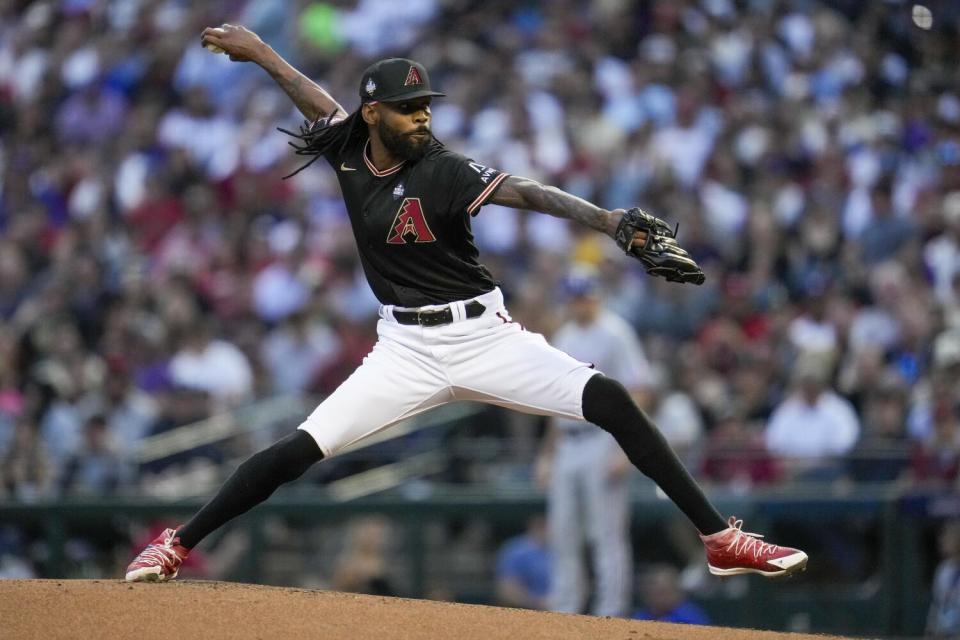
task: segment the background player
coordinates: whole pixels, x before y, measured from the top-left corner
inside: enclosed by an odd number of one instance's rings
[[[560,418],[554,420],[537,461],[538,482],[548,485],[548,503],[549,539],[554,558],[549,608],[555,611],[580,613],[584,604],[586,573],[583,561],[583,542],[587,543],[592,561],[594,589],[591,611],[594,615],[623,616],[629,612],[633,563],[629,537],[628,473],[632,466],[610,434],[589,423]],[[602,307],[596,275],[583,268],[571,273],[564,279],[564,292],[569,298],[569,320],[558,329],[551,341],[556,347],[581,360],[594,363],[600,370],[621,381],[637,401],[649,379],[649,366],[635,332],[623,319]]]
[[[752,572],[778,576],[804,568],[808,557],[802,551],[769,544],[741,531],[742,521],[725,520],[712,506],[647,416],[637,408],[622,385],[549,345],[540,335],[525,331],[510,319],[500,292],[488,271],[478,262],[468,218],[488,202],[570,218],[618,239],[620,246],[643,261],[649,273],[683,281],[703,282],[703,272],[676,244],[666,224],[635,209],[608,211],[553,187],[506,174],[444,149],[430,134],[430,98],[441,94],[432,90],[426,70],[412,60],[390,59],[371,64],[359,81],[360,108],[342,119],[343,108],[324,90],[302,75],[247,28],[228,26],[203,31],[202,43],[224,50],[235,60],[256,62],[269,72],[313,124],[302,129],[300,153],[325,158],[337,173],[367,279],[381,303],[378,342],[360,367],[291,434],[243,463],[216,494],[184,527],[166,530],[128,566],[127,580],[171,580],[191,548],[214,530],[268,498],[280,485],[300,477],[311,465],[372,434],[433,407],[456,400],[482,401],[532,413],[588,420],[610,432],[633,464],[655,481],[695,525],[703,537],[711,570],[724,575]]]

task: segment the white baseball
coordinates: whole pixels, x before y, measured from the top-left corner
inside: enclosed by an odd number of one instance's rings
[[[921,29],[928,30],[932,27],[933,19],[932,11],[924,5],[917,4],[912,7],[912,18],[915,25]]]
[[[203,46],[208,50],[213,53],[220,54],[225,53],[225,50],[218,46],[211,43],[208,43]],[[215,28],[211,30],[218,33],[216,35],[222,35],[225,31],[221,28]]]

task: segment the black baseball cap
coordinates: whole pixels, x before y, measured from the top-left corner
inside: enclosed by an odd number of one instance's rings
[[[359,90],[359,94],[363,102],[379,101],[386,102],[394,102],[430,96],[444,96],[445,94],[431,90],[428,75],[424,66],[412,60],[401,58],[389,58],[377,62],[369,66],[362,75]]]

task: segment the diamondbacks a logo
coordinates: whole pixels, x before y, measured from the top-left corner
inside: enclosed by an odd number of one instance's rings
[[[404,83],[404,86],[415,85],[419,85],[424,83],[419,72],[414,66],[410,66],[409,70]]]
[[[406,244],[409,236],[414,236],[414,243],[427,243],[436,241],[425,219],[419,198],[405,198],[402,203],[392,224],[387,240],[388,244]]]

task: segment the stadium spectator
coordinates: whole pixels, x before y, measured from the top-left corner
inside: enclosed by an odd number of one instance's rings
[[[960,635],[960,522],[948,522],[941,528],[938,538],[939,553],[941,558],[933,578],[933,598],[928,615],[926,630],[929,637],[940,638],[954,638]]]
[[[238,404],[248,399],[253,390],[253,373],[246,355],[229,341],[216,338],[215,330],[207,320],[202,320],[183,328],[180,338],[180,347],[171,360],[169,365],[172,382],[176,385],[209,393],[216,407],[226,407]]]
[[[836,356],[839,342],[837,328],[828,314],[830,292],[824,274],[819,272],[810,273],[804,284],[803,299],[800,314],[789,325],[789,339],[797,351],[817,355],[823,360]]]
[[[128,486],[132,469],[125,464],[111,438],[106,418],[101,415],[95,415],[86,420],[83,445],[66,461],[63,474],[60,480],[60,490],[63,494],[105,497],[114,493],[122,486]]]
[[[827,364],[820,357],[801,356],[794,368],[793,378],[795,390],[775,408],[766,427],[764,435],[767,449],[784,459],[788,472],[795,476],[809,479],[833,479],[839,472],[838,463],[855,445],[860,433],[860,424],[851,404],[828,386],[829,376]]]
[[[305,312],[299,312],[293,314],[268,333],[261,346],[261,358],[268,371],[273,390],[278,393],[302,393],[308,390],[315,375],[326,367],[337,355],[339,350],[338,337],[329,325]]]
[[[889,176],[884,176],[873,186],[871,219],[866,227],[860,234],[857,240],[861,258],[864,264],[871,266],[896,257],[898,252],[916,236],[916,228],[912,221],[894,211],[893,194],[893,179]]]
[[[928,241],[924,248],[924,262],[932,276],[932,286],[937,297],[944,305],[954,305],[960,302],[957,298],[955,281],[960,274],[960,191],[952,191],[943,197],[942,205],[943,231]],[[960,328],[954,324],[952,328],[956,329]]]
[[[932,341],[932,362],[926,376],[918,381],[912,392],[912,404],[908,416],[908,431],[912,439],[920,441],[928,440],[935,434],[934,414],[937,407],[945,405],[960,405],[960,386],[954,384],[960,374],[960,330],[945,330]]]
[[[941,400],[933,407],[933,434],[923,441],[917,444],[912,457],[910,467],[915,483],[920,486],[949,487],[954,485],[960,475],[960,408],[946,401]]]
[[[37,425],[26,417],[22,417],[16,422],[11,441],[4,456],[0,461],[0,482],[5,494],[19,501],[28,502],[51,496],[54,489],[55,470],[54,465],[47,453]]]
[[[900,376],[892,371],[886,371],[868,391],[862,401],[862,433],[855,447],[850,453],[847,468],[848,477],[857,482],[891,482],[903,480],[910,463],[910,445],[906,434],[907,386]]]
[[[108,362],[106,376],[101,390],[86,395],[80,402],[82,413],[89,416],[103,414],[108,426],[108,437],[116,451],[127,463],[132,463],[142,441],[156,417],[158,411],[156,398],[144,391],[135,387],[130,376],[130,367],[126,361],[118,358]]]
[[[38,578],[37,573],[28,555],[22,535],[15,526],[6,525],[0,528],[0,579],[19,579],[24,580]]]
[[[710,620],[706,613],[695,603],[688,598],[681,587],[679,572],[671,565],[662,564],[649,567],[640,578],[640,589],[643,605],[632,614],[633,619],[685,624],[708,625]]]
[[[781,471],[779,462],[767,451],[759,424],[752,423],[736,413],[731,413],[718,420],[710,434],[703,454],[702,473],[707,479],[745,494],[754,486],[772,483],[779,479]]]
[[[339,558],[331,580],[331,586],[338,591],[376,595],[399,596],[391,570],[392,565],[389,544],[392,537],[390,520],[377,516],[370,516],[359,519],[351,524],[345,537],[347,547]]]
[[[551,559],[548,544],[547,524],[544,517],[537,516],[528,520],[525,532],[504,542],[497,554],[495,569],[495,586],[498,603],[504,606],[542,610],[548,609],[547,600],[550,589],[550,575]]]

